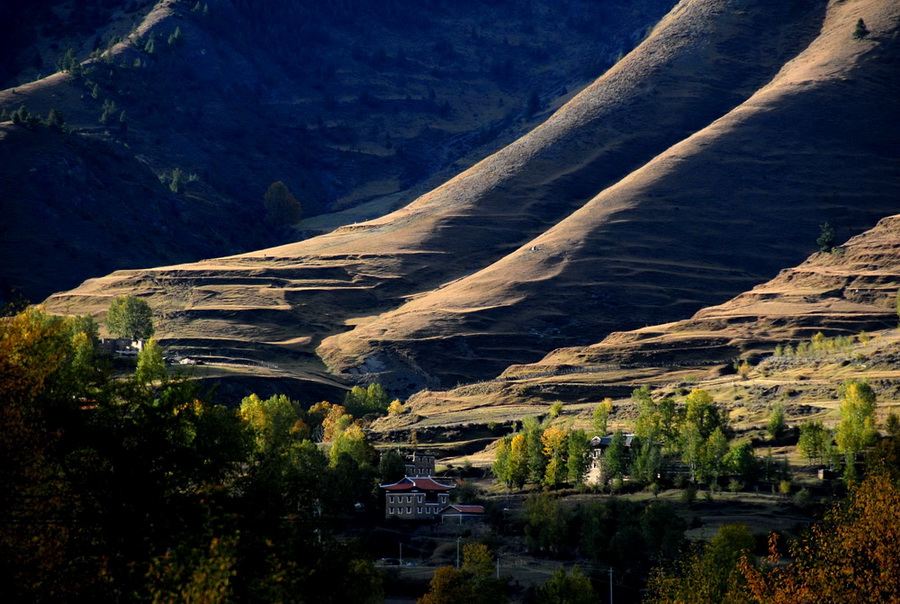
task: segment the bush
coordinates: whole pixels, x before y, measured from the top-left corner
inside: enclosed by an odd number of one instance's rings
[[[801,509],[805,509],[809,507],[811,503],[811,492],[806,488],[801,488],[794,496],[794,504]]]

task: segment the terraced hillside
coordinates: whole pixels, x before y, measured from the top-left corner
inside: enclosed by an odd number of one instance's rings
[[[168,347],[195,355],[250,357],[297,371],[322,369],[317,353],[333,370],[352,378],[384,381],[397,391],[495,376],[510,364],[533,361],[560,345],[596,342],[610,331],[682,318],[707,305],[724,301],[805,258],[815,246],[819,223],[836,224],[842,237],[864,231],[885,215],[896,213],[900,163],[895,151],[898,116],[896,79],[898,7],[882,1],[826,2],[757,0],[705,0],[680,3],[638,48],[531,133],[400,210],[299,243],[239,256],[143,271],[120,271],[47,299],[51,311],[102,313],[112,296],[128,292],[145,296],[163,319],[160,330]],[[863,15],[871,33],[860,41],[852,37],[855,22]]]
[[[553,400],[565,401],[567,414],[586,424],[595,405],[604,398],[628,399],[633,389],[646,385],[671,391],[698,386],[713,392],[718,402],[735,403],[735,422],[765,422],[768,401],[787,399],[786,411],[793,416],[820,412],[825,419],[833,419],[839,386],[845,378],[869,379],[879,394],[879,417],[900,403],[900,334],[896,304],[900,285],[900,215],[893,215],[829,253],[816,253],[800,264],[720,305],[703,309],[687,320],[611,334],[597,345],[557,349],[536,363],[512,366],[494,380],[462,386],[446,391],[423,391],[410,398],[405,415],[380,419],[375,428],[386,438],[406,438],[412,429],[424,438],[440,426],[468,427],[510,423],[528,415],[544,415]],[[774,356],[776,347],[809,343],[819,332],[827,338],[856,337],[863,332],[867,335],[847,348]],[[735,359],[750,360],[742,375],[734,370]],[[628,417],[629,405],[619,408],[620,420]]]

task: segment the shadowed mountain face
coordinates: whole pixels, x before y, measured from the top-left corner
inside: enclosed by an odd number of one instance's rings
[[[790,344],[811,339],[819,331],[828,337],[856,335],[862,331],[875,332],[897,327],[897,296],[900,289],[900,214],[880,220],[874,228],[854,237],[831,252],[816,253],[794,268],[783,270],[774,278],[720,305],[705,308],[689,319],[611,334],[600,343],[585,347],[558,349],[535,364],[509,367],[502,376],[512,379],[575,372],[580,368],[631,365],[665,367],[727,363],[743,355],[768,354],[779,344]]]
[[[14,290],[34,300],[118,268],[136,268],[230,254],[296,240],[306,231],[324,228],[312,221],[299,228],[267,222],[262,199],[271,182],[284,181],[301,203],[304,217],[342,209],[345,213],[326,222],[337,226],[394,210],[520,134],[569,89],[583,86],[610,65],[674,4],[674,0],[590,2],[477,2],[473,0],[402,2],[322,2],[310,0],[72,0],[13,1],[0,7],[0,87],[0,108],[12,113],[21,106],[43,118],[54,108],[72,131],[48,137],[9,122],[2,127],[15,135],[0,139],[0,184],[6,230],[0,249],[0,300]],[[174,208],[163,229],[149,228],[154,245],[134,245],[134,233],[144,230],[144,217],[156,224],[156,207]],[[64,74],[52,74],[68,49],[77,57]],[[83,180],[71,178],[73,166],[100,176]],[[122,159],[113,170],[103,158],[111,153]],[[47,206],[57,220],[31,208]],[[63,243],[40,247],[38,240]]]
[[[595,342],[611,331],[686,317],[705,305],[721,302],[805,258],[814,249],[821,222],[836,224],[841,238],[864,230],[898,209],[895,191],[900,178],[896,69],[898,8],[875,0],[846,3],[709,0],[679,4],[637,49],[532,132],[405,207],[386,216],[299,243],[240,256],[145,271],[121,271],[47,300],[51,309],[101,313],[113,295],[136,292],[147,297],[163,319],[161,330],[171,346],[188,352],[261,358],[298,370],[315,366],[314,350],[335,371],[385,382],[398,391],[494,376],[510,364],[533,361],[558,346]],[[864,14],[871,35],[854,41],[854,24]]]

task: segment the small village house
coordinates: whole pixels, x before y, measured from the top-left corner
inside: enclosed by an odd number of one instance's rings
[[[455,485],[441,483],[430,477],[407,477],[393,484],[379,485],[385,492],[385,519],[430,520],[437,518],[440,512],[449,505],[449,492],[454,489]]]

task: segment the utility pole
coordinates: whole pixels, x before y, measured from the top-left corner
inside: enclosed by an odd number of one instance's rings
[[[402,542],[399,542],[399,563],[401,567],[403,564],[402,546]]]
[[[460,543],[461,537],[457,537],[457,549],[456,564],[456,568],[460,568]]]
[[[610,596],[610,604],[613,604],[613,570],[611,566],[609,568],[609,574]]]
[[[496,562],[496,577],[499,581],[500,577],[500,559],[498,555]]]

